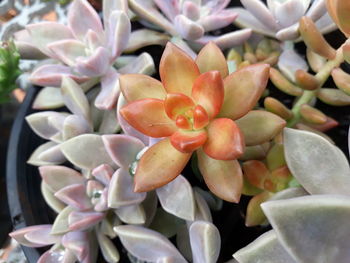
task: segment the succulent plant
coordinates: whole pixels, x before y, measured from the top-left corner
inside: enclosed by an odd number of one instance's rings
[[[276,38],[282,41],[295,40],[300,37],[298,30],[300,17],[305,16],[313,20],[319,29],[324,34],[336,29],[327,11],[325,1],[321,0],[268,0],[266,5],[260,0],[241,0],[242,5],[246,8],[234,8],[233,10],[238,13],[238,17],[234,22],[239,25],[246,28],[250,28],[259,33]]]
[[[146,21],[151,24],[174,37],[186,40],[189,45],[193,47],[206,45],[209,41],[215,42],[219,47],[224,49],[241,44],[251,36],[251,29],[246,29],[228,33],[218,36],[210,36],[205,32],[216,30],[227,26],[233,22],[238,15],[229,8],[226,8],[230,1],[226,0],[204,1],[187,1],[178,0],[172,1],[150,0],[145,1],[139,0],[129,0],[130,6],[142,20]],[[185,43],[178,39],[173,39],[174,43],[179,44],[183,48],[187,47],[186,51],[191,55],[196,55],[188,47]]]

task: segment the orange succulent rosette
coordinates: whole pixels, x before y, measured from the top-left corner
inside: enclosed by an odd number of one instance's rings
[[[205,181],[211,191],[222,199],[232,202],[239,202],[243,183],[241,167],[236,159],[244,153],[244,137],[234,120],[240,118],[249,112],[256,104],[265,89],[269,76],[269,64],[260,64],[249,66],[229,75],[226,59],[219,48],[213,43],[207,44],[200,52],[195,61],[184,52],[169,41],[160,61],[160,74],[161,82],[148,76],[139,74],[129,74],[121,76],[120,81],[121,90],[128,104],[120,110],[122,117],[133,127],[147,136],[163,139],[148,149],[143,155],[137,167],[134,179],[136,192],[150,191],[166,184],[178,176],[186,165],[195,150],[198,158],[198,165]]]

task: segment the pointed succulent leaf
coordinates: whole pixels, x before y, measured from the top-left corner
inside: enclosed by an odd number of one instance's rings
[[[108,186],[113,175],[114,171],[112,167],[106,164],[103,164],[99,166],[92,170],[92,174],[98,181],[102,183],[106,186]]]
[[[326,58],[323,57],[319,55],[314,52],[309,48],[307,48],[306,55],[308,63],[313,71],[315,72],[319,72],[326,62]]]
[[[195,202],[193,192],[190,183],[186,180],[184,176],[180,175],[177,178],[170,182],[166,185],[156,190],[157,195],[163,209],[169,213],[183,219],[193,221],[195,214]]]
[[[319,88],[319,83],[316,77],[313,75],[303,70],[300,70],[300,69],[295,72],[295,76],[296,84],[305,90],[315,90]]]
[[[68,218],[70,214],[70,213],[74,211],[72,207],[68,206],[65,207],[57,216],[55,220],[50,233],[53,235],[59,235],[67,233],[70,229],[69,228]]]
[[[116,106],[119,94],[120,94],[119,80],[119,76],[120,76],[114,68],[110,68],[108,72],[102,77],[101,82],[101,90],[95,100],[95,105],[98,109],[103,110],[111,110]]]
[[[40,167],[39,168],[39,172],[43,180],[48,186],[51,191],[55,193],[56,192],[65,187],[69,185],[76,184],[84,184],[86,180],[81,174],[74,170],[70,168],[63,166],[42,166]]]
[[[319,90],[318,89],[317,96],[318,98],[325,103],[330,105],[337,106],[345,106],[350,105],[350,96],[345,93],[341,90],[328,88],[323,88]]]
[[[120,258],[120,255],[116,247],[110,239],[99,231],[96,231],[97,241],[98,239],[98,244],[104,258],[107,262],[119,262]]]
[[[154,61],[151,55],[146,52],[143,52],[138,56],[130,61],[129,63],[124,66],[120,68],[118,68],[118,72],[122,74],[139,74],[152,75],[156,72],[155,68]]]
[[[254,160],[245,161],[242,165],[244,176],[250,184],[261,189],[265,189],[265,185],[264,184],[266,179],[269,177],[270,173],[265,164],[261,161]]]
[[[52,148],[57,146],[57,144],[51,141],[48,142],[41,145],[37,148],[35,150],[31,155],[28,161],[26,162],[29,164],[37,166],[50,165],[61,164],[59,163],[52,163],[43,161],[39,158],[40,154]]]
[[[287,122],[275,114],[265,111],[255,110],[251,111],[243,117],[237,120],[236,122],[244,137],[246,145],[250,146],[252,145],[256,145],[264,143],[272,139],[279,133],[280,133],[285,126]],[[259,131],[258,134],[254,131]]]
[[[216,30],[222,28],[223,28],[229,25],[237,18],[238,14],[233,10],[227,9],[229,10],[223,10],[215,14],[204,16],[200,18],[198,22],[199,22],[206,32]]]
[[[340,68],[335,68],[332,72],[332,77],[337,87],[348,95],[350,95],[350,75],[345,72]]]
[[[134,179],[135,185],[135,191],[139,192],[143,192],[152,190],[162,186],[166,184],[171,181],[179,175],[191,157],[191,153],[183,153],[175,149],[171,144],[169,139],[163,139],[148,149],[142,156],[138,164],[136,172]]]
[[[266,164],[269,170],[272,171],[276,169],[285,165],[286,165],[286,163],[284,153],[284,145],[281,143],[279,143],[275,142],[275,143],[268,151],[268,153],[266,157]]]
[[[255,240],[247,246],[237,251],[233,256],[239,263],[256,263],[260,262],[281,263],[279,262],[288,263],[297,263],[289,253],[285,249],[280,243],[274,230],[271,230],[266,233],[262,235]]]
[[[152,45],[156,45],[165,46],[166,44],[170,39],[168,35],[160,33],[159,32],[147,29],[137,29],[139,30],[135,30],[131,33],[128,45],[124,51],[127,52],[133,52],[144,47]]]
[[[104,213],[96,212],[84,212],[74,211],[69,214],[68,221],[70,231],[83,231],[88,229],[92,227],[101,221],[104,217]]]
[[[204,221],[196,221],[190,226],[189,230],[190,240],[193,256],[193,263],[205,263],[216,262],[219,256],[220,251],[221,243],[220,235],[218,230],[214,224]]]
[[[147,227],[150,225],[154,218],[157,210],[158,204],[158,198],[155,191],[150,191],[152,192],[148,192],[146,197],[144,201],[143,200],[142,205],[144,208],[146,216],[146,221],[144,224],[145,227]]]
[[[170,241],[160,234],[152,230],[143,227],[137,226],[125,225],[116,227],[115,229],[123,245],[130,253],[136,257],[141,260],[150,261],[156,261],[163,258],[172,258],[175,262],[180,263],[186,262],[185,260]]]
[[[64,106],[64,103],[60,89],[56,87],[44,87],[44,88],[40,90],[35,99],[33,103],[33,109],[39,110],[43,110],[56,109]]]
[[[238,159],[244,161],[247,160],[260,160],[265,158],[270,146],[270,143],[268,142],[260,145],[251,146],[247,146],[246,145],[244,154]]]
[[[160,207],[159,207],[155,216],[149,228],[158,232],[165,236],[165,237],[170,238],[176,235],[177,233],[177,229],[182,226],[185,225],[185,221],[173,215],[168,213],[165,211]]]
[[[345,156],[340,150],[325,139],[318,135],[310,132],[294,130],[292,129],[285,129],[284,132],[285,157],[289,168],[294,177],[298,180],[305,189],[312,194],[340,194],[349,195],[350,179],[350,168],[347,160]]]
[[[189,110],[195,106],[194,102],[193,102],[192,98],[181,93],[168,93],[164,101],[164,107],[165,111],[169,118],[176,120],[176,119],[180,114],[184,114]]]
[[[60,148],[60,145],[56,145],[40,153],[37,157],[40,161],[44,163],[48,163],[52,165],[57,164],[61,164],[65,162],[66,160],[66,159],[62,152]]]
[[[307,104],[303,104],[300,108],[300,113],[303,119],[310,123],[315,124],[323,124],[327,122],[327,116],[319,110]]]
[[[81,116],[75,115],[71,115],[67,117],[66,117],[64,121],[63,126],[62,137],[63,141],[66,141],[74,137],[76,137],[83,134],[92,133],[93,131],[91,125],[88,120]]]
[[[65,187],[55,193],[55,197],[56,197],[61,201],[74,208],[75,209],[80,210],[84,210],[88,209],[92,207],[90,200],[86,194],[86,189],[84,185],[80,184],[74,184]]]
[[[171,143],[174,148],[183,153],[191,153],[200,147],[206,142],[207,138],[207,132],[204,130],[193,131],[183,130],[179,130],[172,134],[170,138]]]
[[[146,220],[146,215],[143,206],[139,204],[135,205],[125,206],[123,206],[115,210],[115,212],[118,216],[121,221],[127,224],[144,224]]]
[[[273,201],[262,204],[263,209],[274,229],[280,242],[295,260],[302,263],[310,262],[318,262],[325,260],[328,262],[346,262],[350,259],[350,255],[347,243],[349,232],[344,226],[348,217],[350,212],[349,197],[342,195],[318,195],[313,196],[306,196],[283,200]],[[322,231],[318,228],[322,225]],[[314,222],[317,217],[317,223]],[[333,251],[336,247],[336,253]]]
[[[202,221],[213,222],[210,208],[207,202],[204,198],[199,192],[198,189],[195,189],[194,194],[196,205],[195,220],[193,221]],[[188,221],[188,225],[190,225],[189,223]]]
[[[41,193],[46,203],[49,207],[57,213],[60,213],[66,206],[66,204],[57,199],[54,195],[50,190],[46,183],[43,180],[41,183],[41,188],[40,186]]]
[[[269,65],[265,64],[259,64],[246,67],[231,74],[224,79],[224,87],[225,91],[224,100],[219,116],[229,118],[235,120],[245,115],[248,111],[252,109],[260,98],[262,94],[266,87],[267,82],[269,78]]]
[[[90,56],[86,57],[81,57],[81,56],[76,59],[76,63],[74,68],[79,74],[90,77],[98,77],[102,75],[105,75],[108,70],[110,67],[110,54],[108,50],[104,47],[100,46],[95,50],[93,52]]]
[[[61,237],[59,236],[54,235],[50,234],[52,227],[52,225],[48,225],[47,227],[43,227],[43,226],[35,230],[28,232],[24,235],[25,239],[32,243],[38,244],[41,245],[47,245],[54,244],[60,241]]]
[[[82,261],[83,259],[88,257],[89,252],[93,252],[88,250],[92,249],[91,248],[89,244],[89,238],[90,236],[88,231],[74,231],[70,232],[69,232],[62,237],[62,241],[61,242],[64,247],[75,255],[79,261]]]
[[[231,160],[227,161],[214,159],[205,154],[205,152],[201,150],[197,150],[198,160],[198,165],[202,175],[207,185],[212,193],[226,201],[233,202],[238,202],[240,198],[243,183],[242,172],[239,164],[237,160]]]
[[[89,169],[93,169],[102,164],[108,164],[115,168],[115,165],[109,156],[106,150],[102,140],[101,136],[93,134],[84,134],[71,139],[65,142],[60,146],[63,153],[70,162],[77,166],[81,168]]]
[[[159,68],[160,70],[160,76],[163,84],[168,93],[183,93],[184,95],[191,96],[192,86],[195,80],[199,75],[199,71],[198,67],[192,59],[182,50],[170,42],[168,42],[161,59]]]
[[[300,88],[296,86],[283,76],[281,72],[278,70],[274,68],[270,68],[270,78],[275,87],[287,94],[293,96],[301,96],[303,92],[304,91]]]
[[[132,178],[129,172],[124,168],[120,168],[114,173],[109,185],[108,194],[108,207],[113,208],[118,208],[122,206],[127,206],[137,204],[142,202],[146,198],[146,193],[135,193],[132,188],[134,187]]]
[[[52,225],[36,225],[34,226],[33,226],[22,228],[18,230],[11,232],[9,235],[19,243],[22,245],[29,247],[41,247],[46,246],[50,244],[50,242],[43,244],[42,242],[38,243],[34,243],[26,239],[26,235],[32,232],[39,231],[47,232],[48,231],[51,229]]]
[[[267,201],[272,195],[272,194],[267,191],[266,191],[254,196],[249,202],[247,208],[245,221],[245,225],[248,227],[256,226],[264,224],[267,220],[260,206],[263,202]]]
[[[264,101],[264,106],[266,110],[275,114],[286,120],[291,119],[293,116],[293,114],[291,110],[289,109],[282,103],[278,100],[272,97],[266,97]]]
[[[198,23],[190,19],[184,15],[180,14],[175,17],[174,22],[175,27],[177,31],[178,31],[182,38],[190,41],[194,41],[201,38],[204,34],[205,32],[203,27]]]
[[[83,57],[87,55],[85,49],[86,51],[86,47],[84,43],[80,41],[72,39],[66,39],[62,40],[56,41],[47,45],[47,48],[54,54],[57,59],[61,61],[65,64],[73,68],[76,62],[74,61],[79,57]]]
[[[219,47],[213,42],[210,42],[202,48],[198,55],[196,59],[196,63],[199,67],[200,73],[203,73],[216,70],[220,72],[222,78],[225,78],[228,74],[228,68],[227,64],[226,59]]]
[[[281,72],[289,79],[294,82],[295,82],[295,72],[300,69],[306,71],[308,71],[308,66],[304,59],[294,50],[292,49],[288,49],[283,51],[279,58],[278,67]]]
[[[311,1],[290,0],[292,1],[281,2],[283,3],[281,3],[276,5],[276,6],[274,14],[275,18],[282,27],[287,27],[291,26],[299,21],[299,20],[304,14],[308,7],[308,3]]]

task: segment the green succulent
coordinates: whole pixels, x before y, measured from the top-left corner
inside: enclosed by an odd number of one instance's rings
[[[16,47],[13,41],[1,42],[0,53],[0,104],[8,101],[10,98],[9,94],[17,87],[15,83],[16,80],[21,73],[21,71],[19,68],[19,64],[20,56]]]

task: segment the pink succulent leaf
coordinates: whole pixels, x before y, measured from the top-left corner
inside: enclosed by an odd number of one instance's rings
[[[115,60],[122,52],[127,46],[131,32],[131,24],[129,18],[125,12],[116,10],[111,13],[109,20],[109,25],[106,30],[108,42],[108,47],[111,52],[112,60],[112,64]]]
[[[194,196],[191,185],[184,176],[180,175],[178,177],[166,185],[160,188],[156,189],[157,195],[163,209],[167,212],[185,220],[193,221],[195,218],[195,212],[196,206]]]
[[[33,231],[28,232],[24,235],[25,239],[32,243],[43,245],[43,246],[58,243],[56,242],[60,242],[61,238],[61,236],[54,235],[50,234],[52,227],[52,225],[47,225],[46,227],[42,227],[36,230],[31,230]]]
[[[66,206],[66,204],[65,204],[56,198],[47,185],[44,181],[41,181],[41,185],[40,187],[41,193],[45,201],[51,209],[53,209],[56,213],[60,213]]]
[[[144,52],[131,61],[126,65],[118,69],[119,74],[142,74],[151,75],[156,72],[153,58],[148,53]]]
[[[99,246],[101,251],[104,258],[107,262],[119,262],[120,258],[119,252],[118,251],[116,247],[113,243],[110,238],[109,238],[100,231],[96,231],[96,234]]]
[[[69,227],[68,218],[70,213],[75,210],[72,207],[68,206],[67,206],[62,210],[60,211],[56,217],[56,218],[52,227],[51,234],[56,235],[62,235],[67,233],[68,231],[69,233]]]
[[[73,253],[66,249],[60,248],[56,248],[58,249],[51,249],[45,252],[39,259],[37,263],[75,263],[77,259]]]
[[[55,114],[54,114],[48,117],[47,122],[48,120],[48,125],[57,129],[58,132],[61,132],[63,130],[65,118],[66,119],[69,115],[65,113],[62,113],[57,115]],[[50,137],[52,137],[56,135],[56,134],[52,136]],[[53,113],[57,113],[55,112],[53,111]]]
[[[209,8],[211,10],[210,14],[215,14],[213,13],[219,12],[227,7],[230,2],[230,0],[203,0],[202,3],[202,7],[204,4],[204,7]]]
[[[187,1],[183,3],[182,8],[182,14],[191,20],[196,21],[199,19],[201,14],[200,13],[201,11],[199,5],[196,4],[196,3],[189,1]]]
[[[88,229],[94,226],[98,223],[105,217],[105,213],[95,212],[84,212],[74,211],[72,212],[71,212],[68,218],[69,225],[70,231],[83,231]]]
[[[119,208],[123,206],[128,206],[138,204],[142,202],[146,197],[146,193],[138,193],[134,192],[134,188],[133,179],[127,169],[120,168],[114,173],[108,189],[108,207],[113,208]]]
[[[75,255],[79,261],[81,261],[88,256],[90,248],[89,241],[89,232],[85,231],[77,231],[73,232],[69,232],[62,237],[62,241],[61,242],[64,247]]]
[[[56,58],[64,63],[69,66],[72,67],[76,64],[75,60],[79,57],[84,56],[82,57],[86,56],[86,47],[84,43],[78,40],[72,39],[67,39],[63,40],[57,41],[51,43],[47,45],[47,47],[54,55],[55,53],[55,58]]]
[[[118,11],[122,11],[126,13],[128,13],[128,0],[121,0],[117,1],[109,0],[104,0],[103,3],[103,17],[104,27],[107,28],[108,28],[109,25],[108,25],[111,14],[112,13],[117,10]]]
[[[18,230],[11,232],[9,235],[19,243],[22,245],[29,247],[41,247],[46,246],[50,244],[50,242],[48,243],[43,244],[42,241],[39,243],[34,243],[28,240],[25,236],[29,233],[37,231],[47,231],[47,229],[50,229],[51,231],[52,225],[36,225],[34,226],[33,226],[22,228]]]
[[[76,71],[82,75],[88,76],[91,77],[96,77],[104,75],[108,70],[110,67],[110,54],[108,50],[106,48],[102,47],[98,47],[93,53],[91,56],[87,57],[80,57],[76,58],[76,62],[75,67]]]
[[[237,17],[239,15],[233,11],[228,10],[224,10],[214,15],[209,15],[204,17],[199,20],[200,25],[201,24],[205,31],[210,31],[225,27],[232,23]]]
[[[102,138],[106,149],[111,158],[119,167],[123,167],[125,169],[129,169],[130,166],[136,159],[137,154],[145,147],[144,143],[138,139],[134,137],[126,135],[121,135],[103,135]]]
[[[52,111],[44,111],[42,112],[34,113],[26,117],[26,120],[29,125],[34,132],[41,137],[45,139],[49,139],[60,131],[54,126],[52,121],[58,121],[56,122],[64,121],[67,115],[63,113],[60,113]],[[52,118],[50,120],[50,117],[54,117]]]
[[[36,96],[34,101],[32,105],[32,108],[36,110],[48,110],[57,109],[65,106],[64,105],[64,104],[62,96],[61,91],[59,88],[53,87],[43,87]]]
[[[62,80],[61,91],[65,104],[67,107],[73,114],[84,117],[86,120],[90,120],[90,106],[87,98],[85,95],[84,91],[82,89],[75,81],[68,77],[63,77]]]
[[[123,245],[130,253],[136,257],[141,260],[155,262],[164,258],[172,258],[173,262],[182,263],[187,262],[175,247],[169,240],[159,233],[155,231],[139,226],[123,225],[114,228],[118,235]]]
[[[221,243],[220,234],[218,230],[214,224],[204,221],[196,221],[191,225],[189,229],[190,237],[191,249],[192,247],[193,261],[195,263],[207,263],[216,262],[218,258],[220,251]]]
[[[48,142],[43,144],[36,148],[34,152],[32,154],[27,162],[29,164],[37,166],[48,165],[55,165],[63,163],[61,162],[56,163],[58,162],[53,163],[42,161],[39,157],[41,154],[51,149],[52,148],[56,148],[57,145],[58,144],[52,141],[50,141]]]
[[[45,163],[57,164],[61,164],[65,162],[67,160],[63,154],[61,150],[59,145],[56,145],[42,152],[38,155],[38,159]]]
[[[106,186],[109,185],[109,184],[114,172],[113,168],[110,165],[106,164],[101,164],[101,165],[92,170],[92,175],[100,182]],[[103,135],[102,138],[105,145],[105,140]],[[107,151],[108,153],[108,150]]]
[[[200,39],[195,41],[197,43],[201,46],[203,46],[208,43],[212,41],[218,46],[222,49],[227,49],[233,46],[237,46],[241,45],[250,38],[251,34],[252,34],[252,30],[248,28],[249,29],[245,29],[239,30],[216,37],[217,36],[212,36],[206,35]]]
[[[84,118],[80,116],[76,115],[71,115],[67,117],[66,118],[63,125],[62,136],[63,141],[65,141],[77,136],[88,133],[92,133],[94,131],[93,130],[90,123]]]
[[[184,39],[189,40],[196,40],[201,38],[204,34],[204,28],[198,23],[191,20],[185,16],[181,14],[176,16],[174,22],[174,24],[177,30]]]
[[[100,197],[102,192],[105,188],[105,186],[100,182],[96,180],[89,180],[86,185],[86,193],[91,200],[92,204],[96,204],[98,201]]]
[[[275,35],[276,38],[282,41],[285,41],[297,39],[300,36],[299,31],[299,23],[296,23],[288,27],[282,29],[278,31]]]
[[[54,193],[58,191],[67,186],[74,184],[84,184],[86,180],[80,173],[72,169],[65,166],[43,166],[39,167],[39,172],[43,180],[52,192]]]
[[[107,74],[102,77],[101,82],[101,90],[95,100],[95,105],[98,109],[105,110],[110,110],[114,108],[116,106],[119,94],[120,94],[119,81],[119,75],[117,71],[113,68],[111,68],[107,73]]]
[[[70,67],[69,67],[62,65],[55,64],[51,65],[44,65],[39,67],[31,73],[30,80],[33,84],[41,86],[45,86],[60,87],[61,85],[61,81],[63,76],[65,76],[69,77],[73,79],[78,83],[82,83],[88,80],[88,78],[84,76],[80,76],[75,74]]]
[[[139,204],[136,205],[124,206],[123,206],[115,210],[115,212],[121,221],[127,224],[144,224],[146,221],[146,215],[143,206]]]
[[[304,5],[302,1],[298,0],[291,0],[283,3],[277,6],[275,12],[275,18],[278,22],[281,27],[284,28],[292,25],[295,23],[297,23],[304,14],[306,10]]]
[[[103,212],[109,209],[108,204],[108,190],[106,187],[102,192],[100,197],[98,201],[94,207],[95,211],[98,212]]]
[[[99,16],[93,7],[91,6],[87,0],[75,0],[72,4],[69,9],[68,16],[68,25],[71,29],[76,38],[83,40],[89,29],[101,35],[103,31],[103,27]]]
[[[26,30],[28,31],[30,38],[31,44],[36,47],[42,52],[48,56],[54,58],[56,58],[54,54],[47,48],[47,45],[53,42],[65,39],[73,39],[73,34],[69,27],[55,22],[40,22],[42,23],[31,24],[26,26]]]
[[[154,0],[154,1],[157,6],[167,17],[170,21],[173,21],[175,18],[180,12],[180,1],[176,0]]]
[[[74,184],[65,187],[55,193],[55,197],[56,197],[61,201],[74,208],[77,210],[86,210],[92,208],[92,205],[90,200],[86,194],[86,190],[85,185],[79,184]]]
[[[99,35],[94,31],[90,29],[87,32],[87,33],[83,42],[86,43],[87,47],[91,50],[94,50],[101,46],[104,46],[104,39],[101,39]]]

